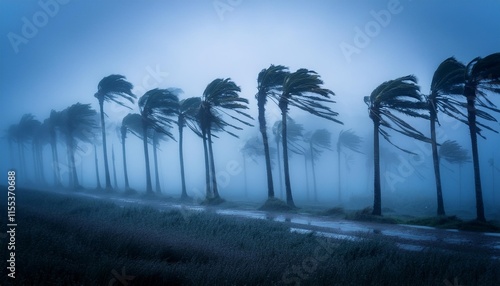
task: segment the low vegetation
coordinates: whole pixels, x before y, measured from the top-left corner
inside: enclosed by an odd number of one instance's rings
[[[91,199],[77,199],[61,195],[25,190],[19,190],[17,203],[19,227],[16,236],[18,265],[16,283],[24,285],[110,285],[110,280],[127,277],[129,285],[357,285],[443,285],[444,280],[453,281],[456,277],[461,285],[492,285],[500,282],[500,263],[489,258],[431,251],[415,252],[403,251],[388,242],[372,240],[357,242],[327,239],[311,234],[291,233],[285,225],[265,220],[245,220],[220,216],[207,212],[160,211],[149,207],[126,207]]]

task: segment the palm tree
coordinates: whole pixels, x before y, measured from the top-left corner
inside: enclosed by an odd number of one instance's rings
[[[245,125],[252,126],[249,122],[239,118],[238,115],[250,119],[254,119],[243,110],[248,109],[248,100],[239,96],[240,88],[230,78],[222,79],[218,78],[209,83],[203,93],[198,115],[198,120],[204,145],[205,157],[206,181],[206,191],[207,199],[210,200],[210,193],[213,193],[213,198],[216,202],[220,200],[220,196],[218,192],[212,144],[212,131],[223,131],[237,138],[239,137],[227,128],[231,128],[235,130],[242,130],[242,128],[232,124],[225,120],[223,116],[224,115]]]
[[[158,132],[162,132],[167,136],[174,139],[172,134],[168,131],[176,121],[172,118],[177,115],[178,97],[179,89],[160,89],[156,88],[145,93],[138,101],[140,112],[142,119],[142,131],[143,145],[145,157],[146,181],[146,191],[149,195],[153,193],[152,188],[149,160],[148,143],[148,130],[152,129]]]
[[[39,127],[40,123],[38,120],[36,120],[32,114],[24,114],[17,125],[15,132],[16,140],[18,144],[18,147],[21,159],[21,168],[22,174],[27,174],[25,153],[24,152],[25,144],[32,141],[35,130]]]
[[[485,137],[481,134],[482,128],[495,132],[492,128],[482,123],[477,121],[477,117],[490,121],[498,121],[480,107],[495,112],[500,112],[493,103],[487,97],[488,92],[500,94],[500,53],[494,53],[483,58],[477,57],[467,64],[465,71],[465,78],[464,95],[467,101],[467,119],[471,140],[472,153],[475,185],[475,191],[477,218],[478,221],[486,221],[484,213],[484,207],[481,183],[479,161],[479,156],[477,144],[477,134],[484,138]]]
[[[374,124],[374,198],[373,215],[382,215],[381,208],[380,154],[379,141],[379,134],[383,136],[386,140],[397,148],[406,152],[410,152],[393,144],[388,133],[384,128],[391,129],[397,132],[415,139],[425,141],[429,141],[423,134],[399,117],[392,113],[393,110],[412,117],[428,118],[429,116],[419,113],[427,107],[423,101],[417,83],[417,79],[412,75],[407,76],[388,81],[383,83],[373,90],[370,96],[367,96],[363,99],[368,106],[369,115]]]
[[[147,135],[151,138],[153,151],[154,164],[155,172],[155,188],[157,193],[160,194],[161,192],[160,182],[159,177],[159,173],[158,162],[157,151],[159,148],[159,142],[162,141],[166,141],[167,137],[162,131],[158,131],[154,129],[150,129],[148,133],[150,133]]]
[[[124,104],[123,99],[133,104],[136,97],[132,92],[133,85],[127,81],[125,77],[121,75],[109,75],[101,80],[98,85],[98,91],[93,95],[98,99],[100,111],[101,125],[103,148],[105,172],[106,188],[107,190],[111,190],[111,184],[109,170],[107,153],[106,132],[104,116],[104,102],[114,102],[121,106],[130,108]]]
[[[342,124],[343,123],[335,118],[338,114],[323,104],[334,103],[329,97],[335,94],[329,89],[322,88],[323,82],[318,74],[313,71],[305,69],[300,69],[286,76],[283,85],[281,94],[279,97],[279,105],[282,115],[282,138],[287,138],[287,116],[290,105],[296,107],[317,116]],[[295,207],[293,200],[290,180],[288,156],[288,140],[282,140],[286,194],[287,198],[287,204],[292,207]]]
[[[341,152],[343,148],[345,148],[358,153],[362,153],[360,149],[363,141],[361,137],[359,136],[353,131],[351,129],[347,130],[341,130],[337,142],[337,149],[336,149],[338,156],[338,200],[341,204]]]
[[[187,199],[188,197],[186,189],[185,174],[184,166],[183,149],[183,130],[186,125],[191,129],[195,131],[195,133],[199,133],[195,126],[194,122],[196,122],[197,111],[199,110],[201,102],[201,97],[192,97],[190,98],[184,99],[179,102],[177,123],[179,132],[179,156],[180,164],[181,178],[182,188],[181,199]]]
[[[303,139],[303,125],[295,122],[292,118],[288,117],[287,122],[287,138],[290,149],[293,153],[305,155],[303,148],[297,143]],[[279,180],[280,182],[280,194],[283,199],[283,190],[284,190],[282,182],[282,171],[281,166],[282,162],[280,149],[280,145],[282,145],[282,122],[283,121],[279,120],[274,123],[272,130],[275,139],[277,154]]]
[[[113,174],[114,188],[117,188],[117,178],[116,174],[115,157],[114,148],[114,144],[112,144],[112,160]]]
[[[271,161],[267,131],[267,125],[265,115],[265,107],[268,97],[272,96],[275,97],[277,93],[281,92],[282,86],[285,78],[289,73],[288,68],[280,65],[276,66],[272,65],[268,68],[263,70],[259,73],[257,81],[258,85],[258,92],[256,96],[258,108],[258,114],[259,126],[263,141],[266,163],[266,170],[268,189],[268,199],[274,198],[274,188],[271,167]]]
[[[443,159],[452,164],[459,164],[459,204],[461,204],[462,192],[462,185],[460,181],[462,177],[462,165],[465,163],[470,162],[470,157],[466,149],[465,149],[459,144],[456,141],[448,140],[441,144],[439,151],[440,159]]]
[[[247,178],[246,163],[246,159],[249,158],[253,161],[257,163],[257,157],[264,156],[265,158],[266,154],[264,145],[261,138],[254,136],[245,141],[244,146],[239,150],[243,156],[244,181],[245,189],[245,196],[247,193]],[[275,152],[276,154],[276,149],[268,146],[268,154],[273,156]],[[271,165],[274,163],[270,160]]]
[[[466,116],[459,107],[463,104],[452,97],[463,93],[463,79],[465,70],[465,66],[454,58],[450,57],[442,62],[435,71],[431,84],[430,93],[427,97],[427,102],[430,115],[430,124],[432,151],[437,198],[437,215],[445,215],[445,211],[443,198],[440,172],[439,157],[437,148],[436,129],[436,122],[439,123],[437,115],[439,111],[458,120],[463,121]]]
[[[67,108],[62,111],[62,117],[63,123],[61,126],[61,132],[65,135],[69,162],[70,176],[69,184],[73,189],[77,189],[81,188],[78,178],[76,170],[74,154],[78,149],[78,142],[81,141],[91,143],[94,130],[97,126],[95,119],[97,112],[91,108],[90,104],[86,104],[76,103]]]
[[[50,142],[52,155],[52,162],[54,174],[54,187],[60,187],[62,186],[61,182],[60,165],[57,147],[57,130],[61,127],[63,123],[61,113],[54,110],[51,110],[50,116],[44,121],[48,128],[50,138]]]
[[[306,141],[309,145],[309,149],[312,169],[314,193],[314,200],[317,201],[317,188],[315,168],[315,164],[314,159],[318,157],[325,150],[331,150],[331,134],[328,130],[324,129],[317,129],[311,134],[306,135]]]
[[[32,145],[34,158],[37,158],[34,162],[35,168],[35,172],[37,180],[40,184],[45,185],[47,184],[44,173],[44,165],[43,150],[45,145],[49,144],[50,140],[49,127],[47,120],[39,124],[33,136],[33,140]]]
[[[143,134],[142,127],[142,119],[141,115],[134,113],[130,113],[122,119],[122,123],[120,128],[122,148],[123,164],[124,173],[125,187],[125,192],[130,192],[131,190],[129,183],[127,168],[126,151],[126,143],[127,133],[129,132],[141,139]]]

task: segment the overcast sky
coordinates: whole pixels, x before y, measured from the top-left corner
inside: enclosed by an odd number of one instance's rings
[[[0,92],[2,96],[1,122],[16,121],[22,113],[32,112],[40,119],[46,117],[52,108],[61,109],[77,101],[98,104],[93,97],[100,78],[113,73],[123,74],[133,83],[139,96],[148,88],[174,86],[183,89],[186,96],[199,96],[210,81],[218,77],[231,77],[242,89],[242,96],[252,99],[256,91],[256,77],[259,71],[272,63],[289,66],[293,70],[303,67],[315,70],[321,74],[327,87],[335,91],[339,105],[365,111],[363,96],[368,95],[379,83],[392,78],[413,73],[419,78],[423,91],[427,92],[433,71],[441,61],[452,55],[465,63],[477,56],[484,56],[500,49],[500,1],[409,1],[250,1],[240,0],[200,1],[106,1],[11,1],[1,0],[0,4],[2,40],[0,44]]]
[[[116,73],[124,75],[134,84],[134,91],[139,97],[150,88],[178,87],[184,90],[184,97],[200,96],[207,84],[215,78],[230,77],[242,88],[242,96],[250,100],[252,116],[257,117],[255,97],[257,72],[271,64],[283,64],[291,69],[306,68],[317,71],[323,78],[325,85],[336,93],[336,108],[347,127],[369,128],[370,124],[363,98],[384,81],[408,74],[416,74],[423,92],[428,92],[432,74],[440,62],[451,55],[464,62],[500,51],[500,1],[418,1],[414,0],[338,1],[261,0],[131,1],[108,1],[54,0],[24,1],[0,0],[1,35],[0,48],[0,92],[2,99],[0,110],[1,130],[20,119],[22,114],[32,112],[40,121],[47,117],[51,109],[61,110],[75,102],[90,103],[97,109],[97,100],[93,97],[99,81],[105,76]],[[119,122],[128,111],[121,111],[108,104],[105,108],[110,121]],[[277,119],[277,113],[270,107],[269,120]]]

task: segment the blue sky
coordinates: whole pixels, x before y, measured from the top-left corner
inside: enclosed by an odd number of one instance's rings
[[[325,85],[336,93],[336,108],[348,128],[358,128],[367,133],[371,130],[363,98],[384,81],[408,74],[416,74],[423,92],[427,92],[433,72],[440,62],[451,55],[466,63],[477,56],[484,56],[500,50],[500,1],[482,1],[378,0],[374,1],[230,0],[109,1],[55,0],[25,1],[1,0],[0,5],[0,92],[2,99],[0,110],[1,130],[20,119],[22,114],[32,112],[40,121],[48,116],[51,109],[61,110],[75,102],[90,103],[97,109],[97,102],[93,96],[100,78],[115,73],[123,74],[133,83],[138,97],[151,88],[179,87],[184,90],[184,97],[200,96],[208,83],[217,77],[231,77],[242,89],[241,95],[250,100],[252,116],[257,116],[255,97],[257,72],[271,64],[283,64],[294,70],[304,67],[317,71],[323,78]],[[107,104],[105,108],[111,122],[119,122],[128,111]],[[333,126],[325,121],[313,121],[303,114],[297,114],[306,124]],[[340,48],[347,45],[354,47],[357,51],[349,56]],[[38,27],[36,32],[26,34],[26,21]],[[269,120],[277,119],[277,110],[269,106]],[[362,47],[355,44],[358,37],[366,38]],[[383,21],[377,20],[375,15],[382,15]],[[20,37],[26,38],[22,44],[18,42]],[[49,7],[49,14],[44,7]]]

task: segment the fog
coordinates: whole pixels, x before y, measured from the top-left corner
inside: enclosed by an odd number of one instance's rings
[[[246,141],[256,136],[261,140],[257,118],[257,74],[271,64],[288,66],[291,72],[302,67],[318,72],[326,87],[335,93],[333,108],[343,126],[291,107],[289,117],[304,127],[304,133],[324,128],[331,132],[331,150],[324,150],[315,161],[317,199],[314,201],[314,185],[310,159],[304,166],[304,154],[290,154],[291,187],[297,206],[345,206],[356,208],[370,206],[373,201],[373,125],[363,99],[383,82],[410,74],[416,75],[422,94],[428,94],[433,73],[441,62],[451,56],[466,64],[476,57],[484,57],[500,50],[498,1],[473,2],[469,1],[314,1],[151,1],[146,4],[139,1],[53,1],[34,2],[0,1],[1,27],[0,58],[1,128],[6,135],[10,125],[18,123],[23,114],[31,113],[39,121],[46,119],[52,110],[60,111],[76,102],[88,103],[98,112],[99,106],[94,94],[101,79],[112,74],[122,74],[134,87],[132,91],[139,98],[149,89],[175,87],[184,90],[179,99],[202,95],[206,86],[215,78],[231,78],[241,89],[240,96],[247,99],[253,126],[235,132],[239,139],[220,132],[213,142],[216,172],[221,196],[227,200],[263,202],[267,196],[265,156],[247,157],[241,151]],[[381,154],[382,206],[394,206],[401,201],[416,201],[423,214],[434,214],[436,206],[431,145],[391,132],[392,141],[418,155],[401,152],[381,137]],[[457,165],[442,161],[441,173],[445,206],[449,212],[460,211],[463,216],[473,218],[475,214],[475,198],[472,162]],[[500,194],[500,170],[499,134],[485,130],[478,142],[486,217],[499,216]],[[112,186],[118,190],[124,190],[123,157],[118,129],[125,114],[140,111],[136,103],[128,109],[113,103],[105,103],[107,146]],[[184,160],[188,195],[203,200],[205,193],[204,153],[202,139],[184,127]],[[179,197],[181,187],[177,131],[175,127],[172,131],[177,142],[171,139],[161,143],[158,151],[161,192],[174,197]],[[4,155],[0,167],[4,174],[11,169],[17,169],[19,184],[38,185],[30,141],[23,143],[27,170],[22,173],[18,146],[8,147],[7,137],[3,136],[1,145]],[[129,133],[126,150],[130,187],[140,192],[145,192],[145,165],[142,141]],[[93,144],[81,142],[75,153],[76,169],[81,185],[88,190],[97,187]],[[438,141],[455,140],[471,155],[469,130],[467,126],[439,113]],[[337,141],[341,130],[352,130],[362,138],[360,153],[347,150],[341,151],[341,198],[339,202]],[[266,114],[270,147],[277,148],[271,128],[282,116],[275,102],[268,101]],[[42,146],[43,177],[49,187],[53,182],[53,167],[50,146]],[[276,197],[284,199],[284,183],[280,184],[277,158],[274,152],[273,175]],[[404,118],[426,136],[430,136],[428,120]],[[105,182],[102,147],[97,146],[100,182]],[[67,162],[65,144],[58,142],[60,161]],[[60,172],[63,186],[69,185],[68,167]],[[488,97],[499,105],[498,93]],[[498,121],[489,125],[500,131]]]

